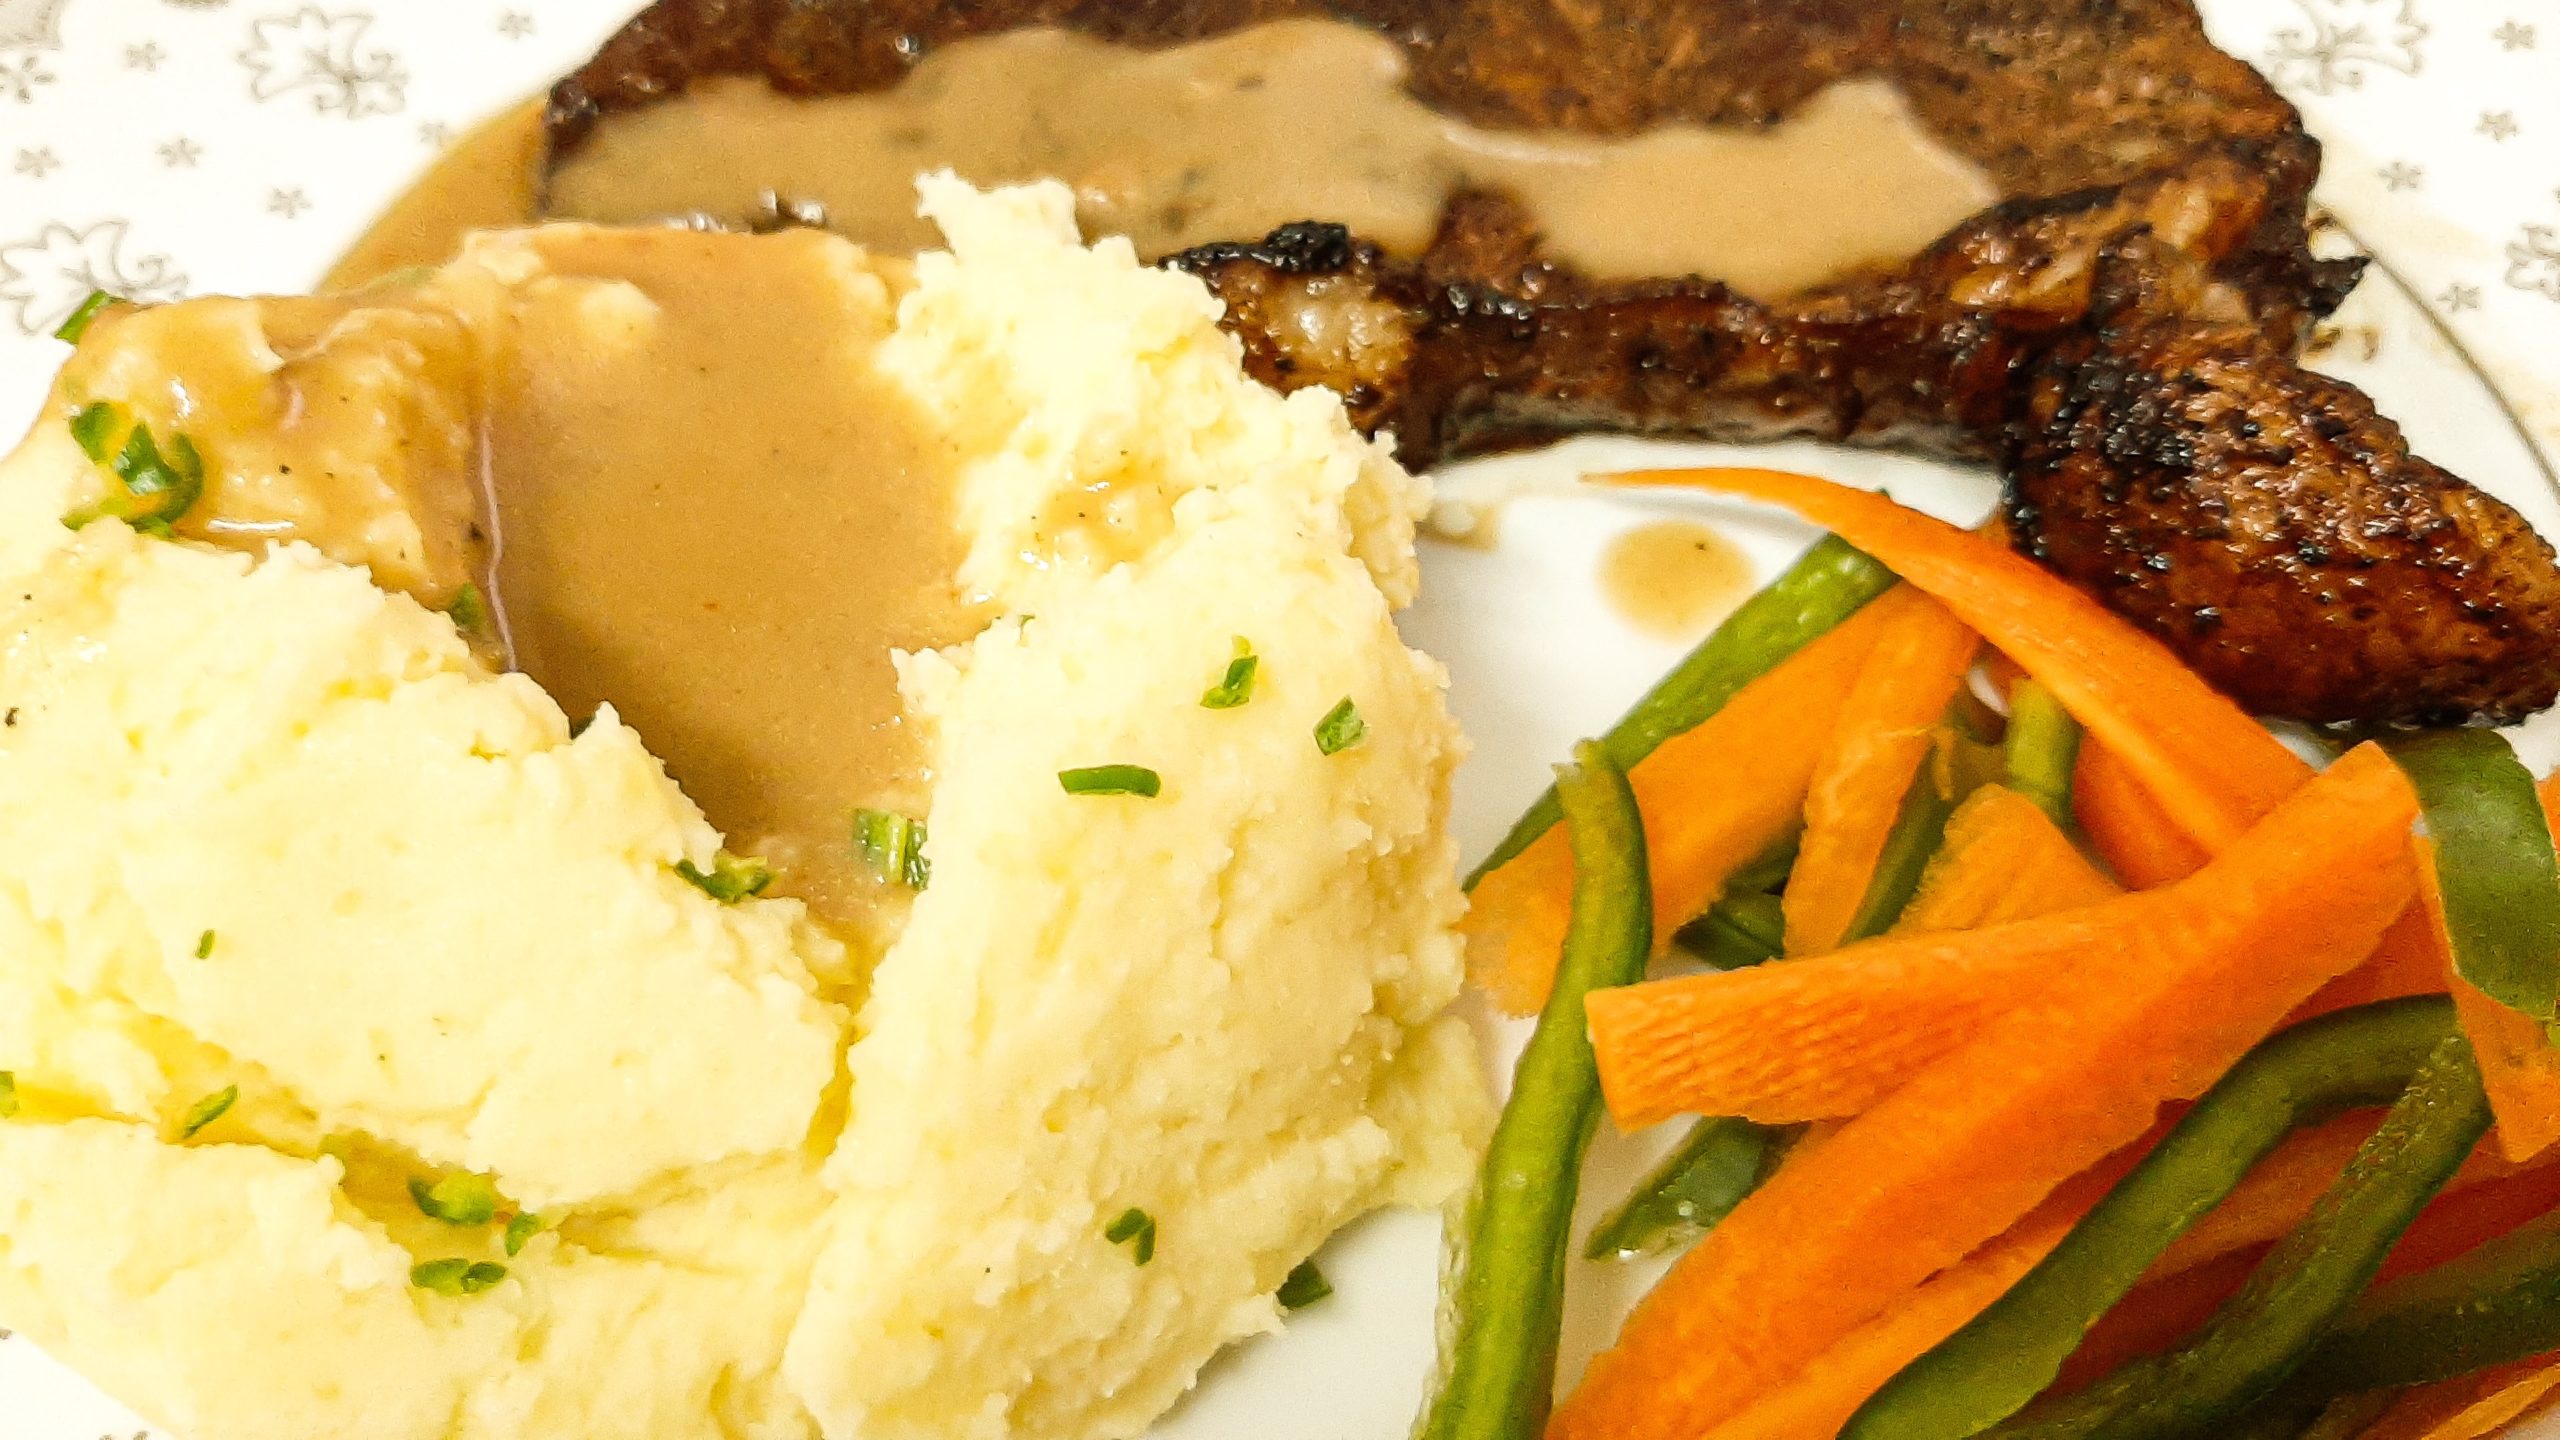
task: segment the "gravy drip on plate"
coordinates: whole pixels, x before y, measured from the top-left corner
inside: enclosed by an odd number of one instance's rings
[[[498,617],[517,663],[576,715],[611,702],[740,851],[762,855],[820,914],[851,924],[872,913],[885,888],[852,851],[850,817],[858,805],[920,813],[924,780],[919,742],[903,718],[890,654],[963,640],[981,620],[956,590],[962,546],[952,515],[949,463],[936,433],[870,362],[893,317],[886,291],[827,236],[566,229],[534,237],[554,271],[617,283],[526,288],[515,305],[510,363],[490,407],[487,453],[499,548],[495,571]]]
[[[1667,639],[1694,640],[1749,590],[1753,575],[1748,556],[1711,526],[1688,520],[1664,520],[1645,524],[1617,536],[1605,551],[1599,573],[1600,586],[1614,611],[1634,629]]]
[[[1403,254],[1422,250],[1456,190],[1507,190],[1539,220],[1549,254],[1598,278],[1698,273],[1763,297],[1791,292],[1869,263],[1901,259],[1998,196],[1982,171],[1924,132],[1889,82],[1862,78],[1836,83],[1768,130],[1669,124],[1623,138],[1487,130],[1441,114],[1405,91],[1403,53],[1386,37],[1344,22],[1294,18],[1150,52],[1058,29],[1020,30],[955,42],[928,55],[896,86],[877,93],[811,98],[780,95],[754,79],[720,79],[601,127],[550,179],[550,214],[629,223],[697,213],[734,224],[768,214],[773,197],[822,206],[829,228],[879,248],[912,251],[935,240],[915,211],[913,177],[946,166],[980,185],[1055,177],[1073,186],[1087,234],[1124,234],[1149,258],[1210,241],[1252,239],[1290,220],[1327,219]],[[470,185],[429,178],[458,201],[529,195],[534,187],[504,163],[531,164],[539,144],[486,134],[445,162],[483,177]],[[449,220],[433,205],[402,205],[363,248],[415,259],[488,217],[455,203]]]

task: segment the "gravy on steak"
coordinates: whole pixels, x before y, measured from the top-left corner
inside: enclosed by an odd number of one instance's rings
[[[1890,82],[1869,78],[1835,83],[1770,129],[1665,124],[1624,138],[1487,129],[1441,114],[1406,91],[1404,52],[1389,38],[1350,23],[1296,18],[1159,50],[1140,50],[1064,30],[1039,27],[956,41],[925,56],[899,84],[878,93],[806,98],[780,95],[755,79],[717,78],[600,130],[549,178],[548,213],[624,224],[699,213],[729,223],[754,219],[780,196],[788,208],[818,207],[828,227],[864,243],[910,253],[935,235],[915,213],[914,176],[947,166],[980,185],[1056,177],[1073,187],[1088,234],[1126,234],[1148,259],[1210,241],[1251,239],[1282,223],[1311,218],[1337,222],[1402,254],[1426,247],[1453,192],[1503,190],[1526,205],[1553,256],[1597,277],[1706,274],[1752,294],[1785,294],[1864,265],[1899,260],[1998,196],[1981,170],[1924,132]],[[538,118],[527,112],[467,141],[362,244],[338,280],[441,258],[461,230],[534,202]]]

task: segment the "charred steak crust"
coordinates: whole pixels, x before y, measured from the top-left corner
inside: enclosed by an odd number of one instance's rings
[[[1138,45],[1178,44],[1268,19],[1313,15],[1370,25],[1403,45],[1418,96],[1477,124],[1624,133],[1665,121],[1765,125],[1834,80],[1880,73],[1897,83],[1925,125],[1996,178],[2006,196],[1908,261],[1765,303],[1701,277],[1596,283],[1543,256],[1533,222],[1501,194],[1456,195],[1424,254],[1394,257],[1338,226],[1313,221],[1168,257],[1219,294],[1252,373],[1284,390],[1319,383],[1341,392],[1362,429],[1391,432],[1411,465],[1593,430],[1746,440],[1795,437],[1919,449],[2001,463],[2013,539],[2048,566],[2164,639],[2251,709],[2312,721],[2419,722],[2521,716],[2560,693],[2560,575],[2551,550],[2511,508],[2418,457],[2361,392],[2298,367],[2298,344],[2354,284],[2361,265],[2312,257],[2305,206],[2320,154],[2291,108],[2249,67],[2213,48],[2184,0],[1412,0],[659,0],[554,90],[546,120],[554,166],[614,113],[653,104],[708,76],[753,75],[796,94],[885,88],[934,47],[973,35],[1046,23]]]

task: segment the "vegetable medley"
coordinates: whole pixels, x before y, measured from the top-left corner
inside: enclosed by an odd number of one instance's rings
[[[2331,758],[2316,769],[2143,634],[2005,547],[1865,492],[1778,471],[1704,470],[1616,476],[1616,483],[1697,486],[1783,505],[1831,532],[1574,759],[1471,880],[1470,965],[1497,1004],[1539,1019],[1452,1249],[1441,1379],[1422,1420],[1426,1440],[1955,1440],[1955,1436],[2461,1440],[2560,1403],[2560,863],[2551,840],[2560,776],[2538,788],[2502,735],[2486,730],[2322,736]],[[1679,1251],[1667,1274],[1580,1378],[1555,1374],[1566,1257],[1577,1243],[1595,1259]],[[1668,1159],[1587,1236],[1570,1233],[1581,1164],[1604,1106],[1619,1126],[1690,1125]]]

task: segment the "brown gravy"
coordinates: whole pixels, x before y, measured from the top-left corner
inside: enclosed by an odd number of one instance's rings
[[[156,426],[201,440],[209,487],[179,528],[192,537],[261,553],[273,539],[300,538],[437,607],[477,583],[490,610],[490,648],[538,680],[574,718],[610,702],[740,853],[761,855],[817,914],[875,952],[897,920],[900,896],[855,856],[850,819],[859,806],[921,814],[926,778],[919,739],[905,722],[890,651],[944,646],[971,635],[985,619],[956,589],[961,547],[945,443],[869,358],[895,318],[878,266],[816,231],[764,236],[560,226],[496,241],[437,277],[322,300],[209,300],[114,314],[97,325],[66,376],[67,399],[114,398]],[[427,562],[400,568],[381,535],[421,536]]]
[[[1404,56],[1387,38],[1348,23],[1301,19],[1272,22],[1193,44],[1146,52],[1057,29],[1022,30],[957,42],[931,53],[895,88],[873,94],[797,99],[742,78],[716,81],[602,127],[551,179],[550,213],[617,223],[699,213],[731,222],[759,214],[772,194],[823,205],[830,228],[874,246],[913,252],[936,239],[915,213],[914,176],[945,166],[982,185],[1055,176],[1073,187],[1088,234],[1126,234],[1146,257],[1213,240],[1253,238],[1285,221],[1325,218],[1408,254],[1427,243],[1449,194],[1465,186],[1505,189],[1530,205],[1553,255],[1600,277],[1707,274],[1755,295],[1787,293],[1864,264],[1904,257],[1998,196],[1983,172],[1927,134],[1886,81],[1840,81],[1766,131],[1669,124],[1623,139],[1491,131],[1439,114],[1403,89]],[[531,204],[529,167],[539,139],[529,114],[468,141],[341,266],[340,280],[382,272],[386,258],[431,254],[509,203]]]
[[[934,431],[868,361],[894,319],[887,291],[832,238],[808,232],[756,237],[659,230],[571,230],[533,236],[554,271],[626,283],[649,307],[603,304],[595,287],[528,290],[516,310],[512,365],[491,404],[487,454],[499,543],[494,594],[515,661],[576,715],[610,701],[741,852],[763,855],[791,890],[839,921],[870,914],[883,887],[852,851],[850,818],[858,805],[922,813],[923,779],[919,742],[904,721],[890,654],[963,640],[979,623],[956,589],[961,550],[946,454]]]
[[[1618,535],[1605,552],[1599,574],[1602,591],[1617,614],[1637,630],[1667,639],[1694,640],[1739,599],[1753,580],[1750,559],[1718,530],[1689,520],[1665,520],[1646,524]]]

